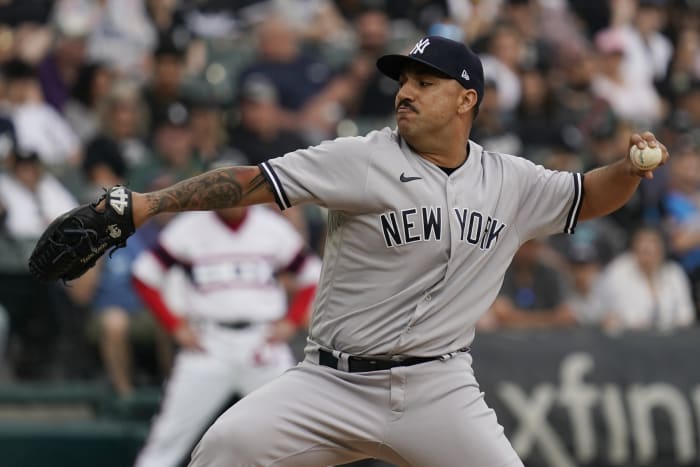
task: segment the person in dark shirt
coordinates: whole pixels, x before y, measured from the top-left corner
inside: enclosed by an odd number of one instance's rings
[[[357,34],[357,50],[353,59],[348,66],[348,73],[356,80],[358,88],[358,96],[350,105],[348,110],[351,116],[357,118],[390,118],[394,117],[386,110],[394,108],[394,96],[397,87],[396,83],[379,72],[374,65],[377,59],[389,50],[390,34],[390,21],[386,12],[378,8],[367,8],[354,19],[354,28]]]
[[[258,44],[254,61],[236,77],[238,93],[242,93],[242,87],[252,79],[265,80],[273,85],[276,92],[280,109],[278,113],[283,128],[294,130],[303,135],[307,143],[315,144],[325,139],[335,137],[337,133],[337,126],[344,116],[349,103],[355,96],[354,81],[340,73],[336,73],[326,62],[305,51],[299,35],[285,18],[272,14],[257,27],[256,34]]]
[[[160,43],[154,53],[154,68],[152,80],[143,90],[143,99],[146,104],[151,120],[151,132],[160,117],[168,112],[169,107],[174,103],[182,100],[182,85],[184,73],[184,51],[171,42],[166,40]]]
[[[230,136],[230,143],[232,148],[242,153],[250,164],[256,165],[267,160],[272,155],[286,153],[305,146],[304,140],[295,132],[283,129],[279,116],[279,108],[277,92],[274,86],[264,79],[256,79],[252,77],[243,87],[240,97],[240,121],[232,130]]]
[[[534,239],[523,244],[515,256],[511,265],[506,273],[500,293],[482,323],[485,328],[491,327],[532,328],[546,328],[576,325],[576,319],[572,310],[566,301],[565,290],[561,278],[563,273],[547,263],[542,259],[543,245],[540,240]]]
[[[280,106],[289,111],[300,111],[307,102],[316,95],[320,93],[331,78],[331,70],[328,65],[303,52],[296,34],[291,27],[283,18],[274,16],[267,19],[257,29],[258,46],[256,60],[247,68],[241,72],[238,82],[245,86],[251,76],[264,76],[275,88],[277,92]]]

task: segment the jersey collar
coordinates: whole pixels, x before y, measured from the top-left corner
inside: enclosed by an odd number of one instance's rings
[[[225,220],[215,213],[216,216],[219,220],[221,222],[230,229],[235,232],[239,230],[247,219],[249,215],[248,208],[241,218],[237,220]]]

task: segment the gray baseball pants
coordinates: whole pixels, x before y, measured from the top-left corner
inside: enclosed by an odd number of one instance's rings
[[[210,427],[194,450],[190,467],[324,467],[369,458],[375,458],[403,467],[524,467],[497,421],[494,411],[487,406],[473,374],[470,355],[466,353],[445,361],[437,361],[373,372],[351,373],[318,365],[318,354],[308,353],[305,361],[244,398],[228,410]]]

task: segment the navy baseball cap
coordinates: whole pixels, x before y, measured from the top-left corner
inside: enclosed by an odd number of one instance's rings
[[[401,73],[405,66],[411,63],[420,63],[436,70],[459,82],[466,89],[474,89],[477,93],[477,111],[483,97],[484,91],[484,75],[482,63],[478,56],[464,44],[441,36],[432,35],[421,38],[407,55],[395,54],[384,55],[377,60],[377,67],[382,73],[391,78],[398,81]]]

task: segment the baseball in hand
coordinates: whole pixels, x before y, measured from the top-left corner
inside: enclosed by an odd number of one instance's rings
[[[658,146],[654,147],[646,147],[641,149],[635,145],[632,145],[629,153],[632,164],[637,168],[641,170],[650,170],[658,166],[661,162],[663,157],[661,147]]]

